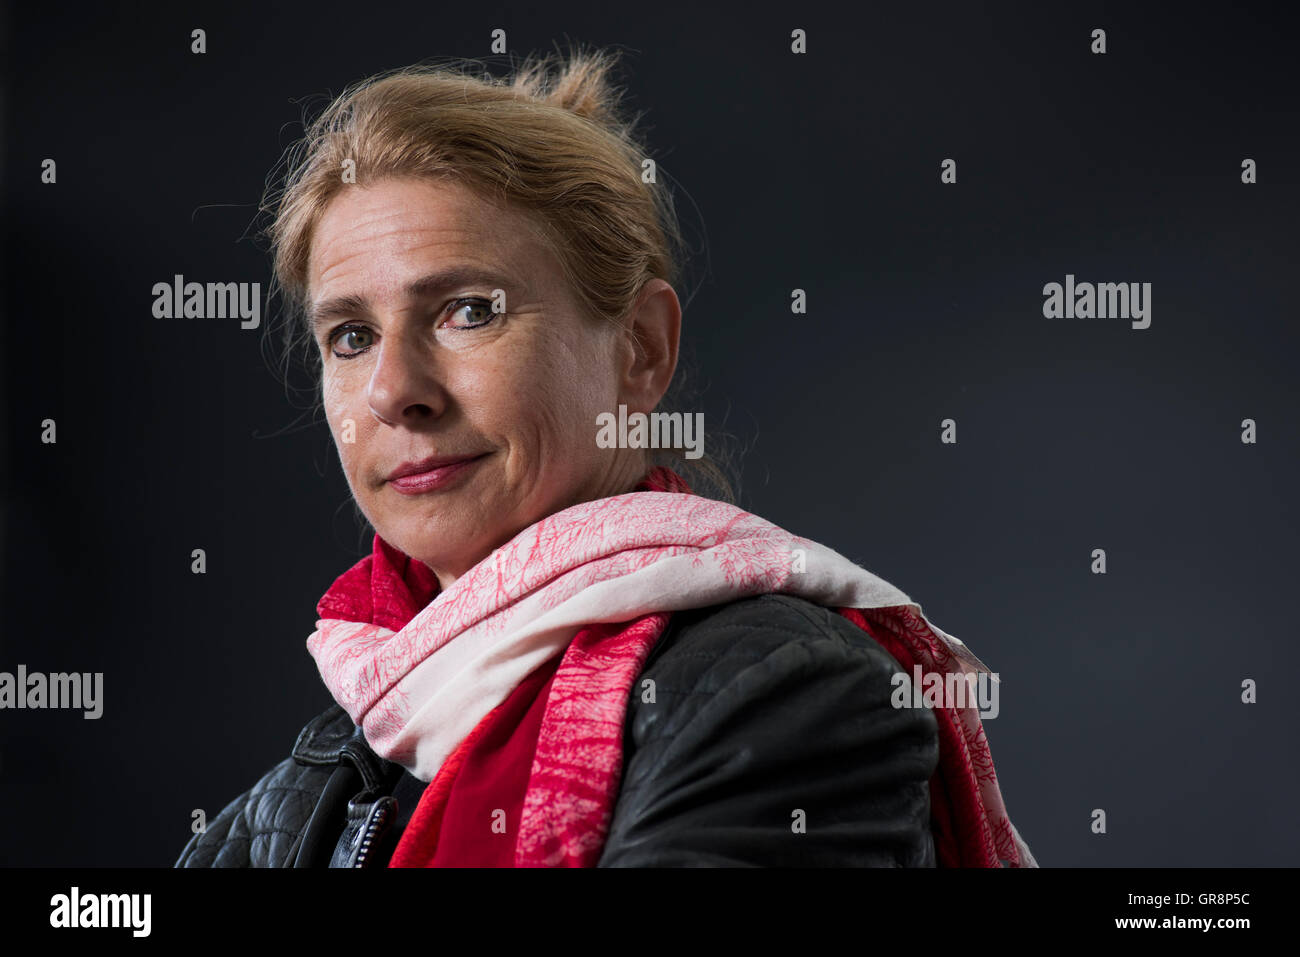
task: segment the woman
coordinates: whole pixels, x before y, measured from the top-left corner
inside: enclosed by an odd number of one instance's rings
[[[680,237],[667,193],[641,178],[642,157],[608,84],[609,57],[577,54],[551,75],[549,61],[528,62],[510,83],[436,68],[405,70],[348,90],[311,126],[271,211],[276,278],[315,343],[324,409],[355,501],[376,532],[372,554],[341,576],[322,598],[308,648],[337,704],[305,727],[289,757],[223,810],[183,851],[177,866],[554,866],[725,865],[1034,866],[1009,820],[974,707],[896,707],[895,676],[984,670],[962,644],[930,626],[906,595],[838,554],[723,502],[692,493],[680,471],[653,462],[638,441],[597,442],[598,423],[655,412],[673,380],[682,318],[676,283]]]

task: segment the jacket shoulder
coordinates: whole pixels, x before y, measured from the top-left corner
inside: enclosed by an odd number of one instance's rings
[[[896,660],[874,639],[851,621],[833,610],[796,596],[772,593],[756,596],[692,611],[674,613],[669,633],[654,648],[647,664],[663,659],[680,664],[714,653],[727,659],[757,658],[784,645],[805,645],[814,654],[865,656],[879,667],[901,670]]]
[[[938,726],[927,708],[895,708],[890,701],[903,668],[875,639],[837,612],[793,596],[770,594],[672,616],[669,630],[652,651],[630,697],[625,733],[624,776],[600,866],[933,866],[933,843],[929,829],[929,780],[938,763]]]
[[[291,867],[303,832],[337,763],[337,747],[331,756],[330,745],[354,730],[344,710],[335,705],[309,721],[298,736],[291,756],[277,763],[250,788],[229,803],[186,843],[174,867]],[[319,760],[304,764],[304,755],[314,755]],[[340,714],[347,728],[340,723]]]
[[[752,681],[763,682],[780,675],[791,676],[826,668],[847,670],[879,691],[885,685],[892,691],[895,674],[905,672],[897,660],[867,633],[839,613],[796,596],[768,594],[703,609],[674,613],[668,631],[654,647],[643,668],[636,692],[647,678],[655,681],[655,692],[690,699],[710,696],[730,683]],[[639,707],[640,695],[632,695],[635,738],[644,740],[680,730],[680,722],[696,719],[700,706],[667,709]],[[879,695],[873,694],[863,704],[879,704]]]

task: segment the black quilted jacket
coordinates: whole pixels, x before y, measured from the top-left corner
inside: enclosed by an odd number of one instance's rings
[[[873,638],[836,613],[795,597],[766,595],[703,609],[675,613],[638,679],[655,680],[655,703],[631,694],[625,730],[623,778],[599,866],[841,866],[934,867],[928,783],[938,761],[937,721],[930,710],[891,707],[892,676],[903,669]],[[335,705],[305,726],[289,756],[230,804],[185,846],[177,867],[385,867],[425,785],[372,751],[344,711]]]

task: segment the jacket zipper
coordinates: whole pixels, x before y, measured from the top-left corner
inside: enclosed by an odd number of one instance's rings
[[[370,853],[382,833],[386,830],[394,811],[395,800],[390,796],[385,796],[378,799],[368,818],[366,827],[363,833],[357,854],[354,868],[361,868],[365,867]]]

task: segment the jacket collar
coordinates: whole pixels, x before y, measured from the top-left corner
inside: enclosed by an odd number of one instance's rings
[[[365,791],[378,788],[401,773],[401,766],[380,757],[366,743],[362,729],[355,725],[341,706],[335,704],[306,724],[300,733],[293,748],[292,756],[298,764],[317,766],[338,765],[346,759],[356,767],[362,778]]]

